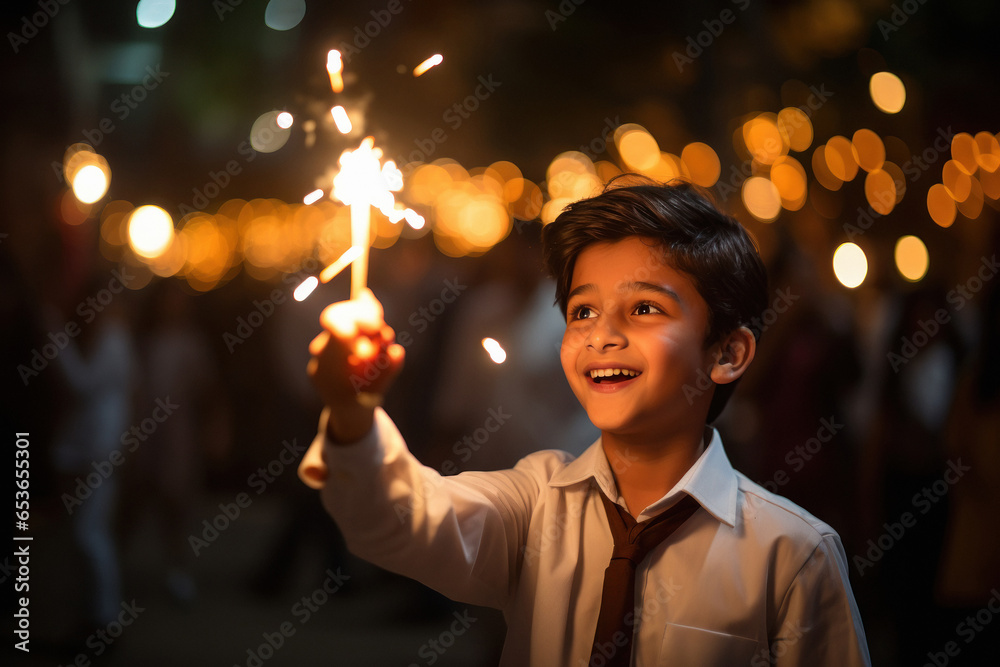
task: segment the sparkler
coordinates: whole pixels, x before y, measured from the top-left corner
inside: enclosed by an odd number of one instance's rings
[[[338,50],[331,50],[328,54],[328,58],[326,67],[329,74],[331,88],[334,93],[338,93],[342,92],[344,88],[344,84],[342,76],[343,64],[341,54]]]
[[[414,68],[413,73],[414,77],[418,77],[420,76],[433,67],[443,62],[443,56],[440,54],[435,54],[418,65]]]
[[[306,279],[294,290],[294,299],[301,301],[308,297],[320,283],[328,282],[348,265],[351,265],[351,300],[358,299],[366,287],[371,226],[371,206],[377,207],[393,224],[405,219],[415,230],[423,227],[425,221],[417,212],[396,203],[393,193],[403,189],[402,174],[393,161],[381,162],[383,151],[375,146],[373,137],[366,137],[357,149],[344,151],[339,158],[340,169],[334,178],[331,196],[349,206],[351,214],[351,248],[322,271],[318,279],[314,276]],[[342,68],[343,64],[339,51],[331,50],[328,55],[327,68],[330,75],[331,88],[338,93],[343,90]],[[351,131],[351,122],[344,107],[337,105],[331,111],[338,128],[344,134]],[[304,197],[305,204],[316,203],[323,195],[323,189],[317,189]],[[425,70],[441,62],[441,55],[430,58],[421,65]]]

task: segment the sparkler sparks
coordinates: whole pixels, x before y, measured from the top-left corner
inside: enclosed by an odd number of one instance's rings
[[[352,123],[344,107],[339,105],[331,108],[331,113],[337,128],[342,134],[348,134],[352,131],[353,127]]]
[[[418,77],[420,76],[433,67],[443,62],[443,56],[440,54],[435,54],[418,65],[414,68],[413,73],[414,77]]]
[[[495,339],[490,338],[486,338],[482,339],[482,344],[484,348],[489,354],[491,358],[495,363],[500,364],[506,360],[506,352]]]
[[[344,89],[344,84],[342,76],[343,64],[341,53],[337,50],[331,50],[328,54],[328,58],[326,67],[329,74],[331,88],[334,93],[341,93]]]

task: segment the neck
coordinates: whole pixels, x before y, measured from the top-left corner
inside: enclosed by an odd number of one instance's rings
[[[647,438],[639,438],[626,435],[602,432],[602,446],[614,475],[619,490],[631,514],[636,517],[646,506],[658,500],[671,490],[697,460],[704,450],[703,439],[706,430],[700,425],[683,432],[675,434],[668,438],[652,441]]]

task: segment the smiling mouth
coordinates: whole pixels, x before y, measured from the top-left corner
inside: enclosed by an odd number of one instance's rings
[[[598,369],[592,370],[587,374],[593,382],[598,384],[605,383],[615,383],[622,382],[633,379],[641,374],[642,372],[621,368]]]

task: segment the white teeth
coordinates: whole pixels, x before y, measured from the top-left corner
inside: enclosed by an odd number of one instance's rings
[[[634,377],[640,374],[636,371],[619,368],[607,369],[595,369],[589,372],[592,378],[609,377],[616,375],[623,375],[627,377]]]

